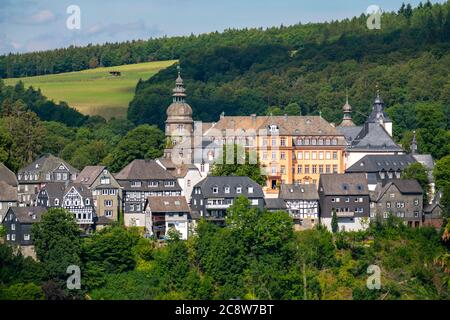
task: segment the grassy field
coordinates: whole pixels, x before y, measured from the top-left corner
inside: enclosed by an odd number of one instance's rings
[[[108,119],[112,117],[121,118],[126,117],[127,108],[134,95],[135,86],[140,78],[147,79],[155,74],[160,70],[166,68],[177,61],[160,61],[112,67],[93,69],[77,72],[22,78],[17,78],[5,79],[6,84],[13,85],[19,80],[23,80],[25,87],[32,86],[35,88],[40,88],[44,95],[56,102],[65,101],[71,106],[85,114],[92,115],[100,115]],[[123,75],[115,77],[109,74],[110,71],[120,71]]]

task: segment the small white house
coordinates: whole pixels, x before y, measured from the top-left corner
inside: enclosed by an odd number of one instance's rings
[[[184,196],[172,196],[170,197],[148,197],[144,207],[146,233],[147,235],[156,237],[158,239],[165,239],[171,229],[178,231],[182,240],[188,240],[189,220],[190,209]]]

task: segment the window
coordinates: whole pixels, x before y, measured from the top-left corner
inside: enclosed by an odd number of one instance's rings
[[[414,201],[414,205],[417,206],[419,205],[419,199],[415,199]]]
[[[214,186],[213,189],[213,193],[216,194],[217,194],[219,190],[218,186]]]
[[[59,199],[55,198],[54,200],[54,204],[55,206],[59,206]]]
[[[131,183],[131,187],[141,187],[141,181],[132,181]]]
[[[271,168],[271,172],[272,174],[276,174],[277,172],[277,166],[273,165]]]
[[[338,160],[338,154],[335,150],[333,153],[333,160]]]
[[[90,199],[86,199],[85,202],[86,205],[90,205]]]
[[[113,205],[113,201],[111,200],[105,200],[104,203],[105,206],[108,207],[112,207]]]
[[[282,146],[286,146],[286,137],[281,137],[280,141],[280,145]]]
[[[205,165],[202,163],[200,167],[200,171],[203,172],[205,172]]]
[[[135,211],[135,205],[134,204],[130,204],[130,211]]]
[[[104,213],[105,217],[109,217],[108,218],[112,217],[113,213],[111,210],[106,210]]]
[[[298,165],[297,169],[297,173],[300,174],[302,174],[302,165]]]
[[[14,234],[11,235],[11,240],[14,241],[16,240],[16,235]]]
[[[226,194],[229,194],[230,192],[230,187],[229,186],[225,186],[224,190]]]
[[[303,158],[303,152],[299,151],[297,154],[297,159],[302,160]]]
[[[322,174],[324,173],[324,166],[323,165],[319,165],[319,173]]]
[[[164,184],[165,187],[173,187],[175,186],[175,182],[173,181],[165,181]]]
[[[414,211],[414,217],[418,218],[419,216],[419,211]]]
[[[108,177],[102,177],[100,181],[100,182],[102,185],[106,185],[110,184],[110,178]]]
[[[262,155],[262,160],[267,160],[267,152],[263,152]]]
[[[312,173],[315,174],[317,173],[317,165],[312,165]]]
[[[310,158],[310,152],[306,151],[305,154],[305,160],[309,160]]]
[[[319,160],[323,160],[324,158],[324,153],[323,152],[319,152]]]
[[[282,175],[287,173],[286,172],[285,166],[281,166],[281,170],[280,171]]]
[[[305,174],[309,174],[310,172],[310,165],[305,165],[305,169],[304,167],[305,171]]]
[[[276,146],[276,138],[272,138],[271,143],[272,146]]]
[[[338,165],[333,165],[333,173],[338,173]]]
[[[281,160],[286,160],[286,153],[285,152],[281,152],[281,157],[280,155]]]
[[[10,241],[10,234],[7,234],[7,238],[6,236],[7,241]]]
[[[248,189],[248,193],[251,194],[255,191],[254,190],[253,186],[249,186]]]
[[[326,165],[326,173],[331,173],[331,166],[330,165]]]
[[[386,202],[386,208],[391,208],[391,202]]]
[[[360,207],[358,208],[356,208],[356,212],[359,213],[363,213],[364,212],[364,208]]]
[[[15,225],[16,224],[11,224],[11,230],[14,231],[16,230]]]
[[[276,160],[277,159],[276,154],[276,152],[272,152],[272,160]]]
[[[259,203],[258,199],[253,199],[252,198],[251,203],[253,206],[257,206]]]
[[[312,152],[312,160],[316,160],[317,158],[317,152]]]
[[[350,198],[348,197],[346,197],[345,200],[345,202],[348,202],[346,203],[350,202]]]
[[[31,234],[24,234],[24,241],[30,241],[30,237],[31,239],[30,235]]]
[[[191,187],[191,180],[187,180],[187,187]]]
[[[236,189],[236,193],[241,194],[242,192],[242,187],[240,186],[239,185]]]

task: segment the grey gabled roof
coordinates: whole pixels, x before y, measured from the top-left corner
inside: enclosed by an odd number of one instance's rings
[[[411,179],[395,179],[385,185],[380,191],[378,195],[377,201],[393,186],[394,186],[403,194],[423,195],[423,190],[419,183],[415,180]]]
[[[60,204],[62,203],[62,199],[65,193],[64,191],[65,191],[67,184],[64,182],[48,182],[50,183],[46,183],[44,187],[42,188],[41,192],[46,192],[49,201],[51,205],[54,205],[54,199],[58,199]]]
[[[378,123],[371,123],[367,122],[364,127],[358,135],[354,140],[349,148],[350,151],[364,151],[368,150],[373,151],[384,151],[401,152],[404,150],[399,146],[397,145],[389,134],[384,128],[383,126]]]
[[[87,166],[83,168],[83,169],[78,175],[76,180],[74,181],[77,183],[81,183],[90,186],[95,180],[103,171],[106,167],[104,166]]]
[[[363,127],[361,126],[345,127],[347,126],[338,126],[337,129],[341,134],[343,134],[348,142],[352,142],[358,135],[361,131]]]
[[[35,223],[40,222],[42,216],[46,211],[47,209],[43,207],[10,207],[7,212],[12,211],[20,223]],[[8,215],[5,215],[3,219],[4,221]]]
[[[55,170],[61,163],[65,165],[70,172],[74,173],[78,173],[79,171],[63,160],[50,154],[46,154],[33,162],[27,166],[19,170],[19,173],[26,172],[42,172],[46,173]]]
[[[231,176],[209,176],[197,184],[194,188],[199,187],[201,188],[202,194],[205,197],[218,197],[233,198],[241,196],[244,196],[248,198],[263,198],[264,196],[261,186],[251,179],[247,177]],[[235,189],[239,186],[242,187],[242,193],[237,193]],[[248,194],[248,186],[253,186],[253,193]],[[213,187],[218,186],[218,193],[213,193]],[[225,193],[225,188],[226,186],[230,187],[230,193]]]
[[[175,177],[174,177],[160,166],[155,160],[142,160],[138,159],[134,160],[119,172],[115,175],[115,179],[120,180],[175,180]]]
[[[279,198],[265,198],[265,205],[266,209],[271,210],[283,210],[288,209],[284,200]]]
[[[17,187],[12,186],[8,184],[4,181],[0,181],[0,201],[7,202],[13,202],[18,200],[18,194]]]
[[[167,197],[147,197],[146,209],[149,208],[152,213],[168,213],[172,212],[179,213],[189,213],[190,209],[184,196],[171,196]]]
[[[401,171],[411,164],[417,161],[410,155],[404,154],[402,155],[367,155],[355,163],[346,170],[346,172],[369,172],[392,171]]]
[[[13,172],[2,163],[0,161],[0,181],[4,181],[7,184],[11,186],[16,187],[18,186],[18,183],[17,178],[14,172]]]
[[[281,199],[288,200],[318,200],[319,196],[317,190],[317,186],[314,184],[282,184],[280,190],[279,196]]]
[[[323,190],[324,195],[369,195],[368,182],[365,173],[347,173],[345,174],[324,174],[320,175],[320,180],[319,185]]]

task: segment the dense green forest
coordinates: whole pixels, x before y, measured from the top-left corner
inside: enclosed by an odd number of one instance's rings
[[[0,299],[110,299],[114,300],[181,299],[377,299],[385,300],[406,299],[450,299],[449,256],[448,252],[449,230],[438,232],[432,228],[409,228],[392,215],[386,222],[373,222],[369,229],[363,232],[341,232],[333,234],[321,227],[301,232],[293,232],[293,221],[286,212],[264,212],[252,207],[246,198],[240,197],[228,211],[226,228],[202,221],[197,228],[198,234],[187,241],[179,240],[177,233],[171,234],[166,246],[161,247],[155,240],[143,238],[139,229],[116,226],[105,229],[88,238],[80,238],[78,228],[71,214],[61,209],[50,209],[41,222],[34,225],[32,230],[39,262],[14,254],[9,246],[0,244]],[[67,266],[75,264],[81,267],[81,290],[66,290]],[[381,289],[371,291],[366,285],[369,265],[375,265],[380,268]]]

